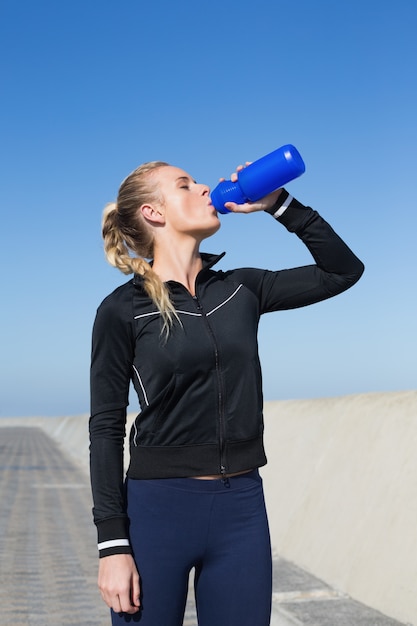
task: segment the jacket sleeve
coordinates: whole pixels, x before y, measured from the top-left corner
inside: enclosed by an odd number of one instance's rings
[[[358,281],[364,270],[364,265],[334,231],[330,225],[314,210],[303,205],[283,190],[276,204],[267,212],[286,227],[289,232],[295,233],[308,248],[316,264],[277,271],[243,269],[242,282],[257,295],[261,304],[261,313],[301,307],[321,301],[334,296],[348,289]]]
[[[126,415],[134,349],[132,322],[127,310],[127,306],[120,297],[115,297],[113,293],[99,306],[93,328],[90,381],[91,409],[89,425],[90,437],[90,471],[93,500],[93,514],[98,533],[98,545],[100,557],[118,553],[130,553],[131,549],[129,544],[124,489],[123,448],[125,433]]]

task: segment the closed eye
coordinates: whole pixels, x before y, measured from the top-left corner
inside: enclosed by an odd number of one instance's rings
[[[190,183],[193,182],[196,184],[196,181],[192,181],[190,178],[183,176],[182,176],[177,179],[177,182],[180,182],[179,188],[184,189],[190,189]]]

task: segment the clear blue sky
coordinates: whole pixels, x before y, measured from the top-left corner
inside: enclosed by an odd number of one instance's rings
[[[350,0],[233,1],[103,0],[99,1],[3,0],[0,11],[1,96],[1,382],[0,415],[62,415],[88,412],[88,383],[91,328],[98,303],[126,278],[104,261],[99,231],[103,204],[115,198],[120,181],[141,162],[160,158],[185,169],[198,180],[214,186],[220,176],[228,177],[238,163],[255,159],[286,143],[296,144],[308,166],[305,175],[287,186],[292,194],[321,212],[366,264],[366,274],[353,289],[332,300],[300,310],[267,315],[259,328],[265,399],[307,398],[416,388],[417,369],[417,157],[417,36],[417,3],[413,0]],[[248,265],[277,269],[311,262],[301,243],[265,215],[222,216],[222,228],[202,249],[212,252],[228,251],[221,268]]]

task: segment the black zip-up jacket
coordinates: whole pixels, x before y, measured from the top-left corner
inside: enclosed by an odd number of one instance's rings
[[[170,280],[168,287],[181,324],[175,321],[167,339],[161,331],[161,316],[143,288],[142,278],[137,275],[106,298],[98,309],[93,332],[91,375],[91,412],[90,425],[91,475],[94,505],[94,519],[98,529],[100,556],[130,552],[123,482],[123,447],[129,387],[132,380],[139,399],[141,409],[130,434],[130,453],[129,478],[142,479],[227,474],[264,465],[266,460],[263,444],[263,401],[257,339],[258,321],[263,313],[300,307],[329,298],[351,287],[363,273],[363,265],[318,213],[302,205],[284,190],[270,213],[306,244],[316,264],[287,270],[275,271],[247,268],[216,272],[211,268],[221,256],[202,255],[204,266],[197,278],[195,298],[179,283]],[[284,202],[288,207],[281,216],[278,211]]]

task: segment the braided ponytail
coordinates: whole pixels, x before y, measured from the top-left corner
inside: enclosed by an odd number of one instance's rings
[[[118,209],[117,204],[114,202],[106,205],[103,212],[102,225],[102,234],[104,241],[104,248],[106,257],[109,263],[121,271],[125,274],[138,273],[139,267],[136,267],[141,259],[137,258],[131,256],[125,240],[119,228]]]
[[[120,187],[117,202],[107,204],[103,212],[102,227],[102,233],[106,258],[111,265],[117,268],[125,274],[135,273],[143,277],[145,290],[160,312],[163,320],[162,332],[167,336],[175,318],[180,321],[169,296],[169,292],[166,286],[160,279],[146,259],[153,258],[153,234],[138,210],[141,205],[150,201],[160,201],[156,187],[150,181],[152,172],[158,168],[169,165],[164,162],[152,162],[144,164],[132,172],[122,183]]]

